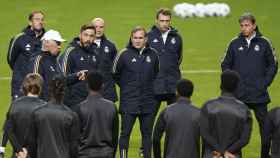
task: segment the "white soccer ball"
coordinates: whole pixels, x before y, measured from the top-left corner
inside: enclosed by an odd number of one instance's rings
[[[229,15],[231,10],[228,4],[224,3],[219,3],[216,2],[207,4],[199,3],[198,3],[194,5],[189,3],[184,3],[176,4],[173,8],[173,10],[176,16],[183,18],[199,17],[202,18],[207,17],[220,16],[224,17]]]
[[[202,18],[206,16],[206,9],[204,4],[202,3],[197,3],[195,6],[195,16],[199,17],[203,17]]]
[[[221,12],[223,17],[228,16],[230,13],[230,8],[228,4],[222,3],[221,6]]]

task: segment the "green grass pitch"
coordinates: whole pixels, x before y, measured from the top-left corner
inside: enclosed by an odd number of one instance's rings
[[[105,0],[101,1],[93,0],[47,0],[43,1],[33,0],[24,1],[20,0],[2,0],[0,8],[0,62],[0,126],[2,126],[6,112],[10,103],[10,81],[4,77],[11,77],[11,72],[6,61],[7,49],[10,38],[20,32],[27,23],[27,15],[33,10],[43,10],[46,14],[45,20],[47,29],[52,29],[59,30],[64,38],[71,42],[73,37],[78,35],[80,26],[88,22],[95,17],[101,17],[105,19],[107,27],[106,34],[109,38],[116,42],[118,49],[121,50],[126,44],[129,38],[130,30],[137,25],[142,25],[148,29],[154,23],[156,10],[160,7],[167,7],[172,8],[176,3],[180,3],[185,1],[173,0],[144,0],[140,1],[130,0]],[[178,29],[183,38],[184,44],[184,58],[181,67],[182,70],[220,70],[220,61],[223,55],[228,42],[239,32],[238,18],[244,11],[249,11],[255,14],[260,30],[263,34],[271,39],[276,49],[280,49],[280,18],[279,9],[280,1],[274,0],[222,0],[217,0],[217,2],[223,2],[228,3],[231,7],[231,13],[229,17],[223,18],[203,18],[181,19],[174,16],[172,19],[172,25]],[[184,73],[183,76],[193,81],[195,85],[195,91],[192,99],[194,104],[200,107],[206,100],[219,95],[219,73]],[[260,141],[257,122],[254,118],[253,131],[250,142],[245,149],[243,154],[245,158],[258,158],[260,150]],[[138,122],[134,128],[131,138],[130,143],[129,157],[138,157],[138,150],[140,142],[140,134]],[[280,79],[278,74],[275,79],[269,90],[271,95],[272,101],[269,105],[269,109],[280,105],[280,95],[279,91]],[[189,0],[188,3],[196,3],[200,2],[209,3],[215,1],[199,0]],[[10,147],[5,155],[9,157],[11,153]],[[164,109],[165,103],[162,107]]]

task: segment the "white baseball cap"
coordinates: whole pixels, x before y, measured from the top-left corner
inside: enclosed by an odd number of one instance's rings
[[[60,42],[62,42],[66,41],[66,40],[62,38],[59,32],[51,29],[52,30],[47,31],[43,36],[41,39],[42,40],[52,40]]]

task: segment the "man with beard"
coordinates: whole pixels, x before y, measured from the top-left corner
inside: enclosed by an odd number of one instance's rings
[[[95,38],[95,32],[96,34],[95,27],[91,24],[86,24],[81,27],[79,36],[73,39],[73,40],[65,51],[63,55],[59,59],[62,66],[62,70],[65,75],[76,73],[83,70],[94,71],[98,70],[98,66],[99,62],[98,52],[96,49],[96,45],[93,43]],[[72,86],[68,87],[64,102],[66,105],[71,107],[85,100],[88,95],[88,90],[87,85],[85,81],[82,81]]]
[[[13,100],[23,95],[23,94],[20,89],[21,89],[21,85],[23,80],[27,73],[27,66],[31,58],[40,53],[41,47],[41,42],[40,40],[45,31],[44,30],[44,13],[41,11],[33,11],[33,13],[32,11],[28,17],[29,23],[29,24],[23,31],[23,32],[17,35],[11,39],[7,56],[7,60],[10,67],[13,72],[12,75],[11,88],[11,92],[12,98]]]
[[[115,102],[117,101],[117,95],[116,91],[115,82],[112,77],[112,70],[113,62],[117,54],[117,50],[115,44],[106,37],[104,33],[105,29],[105,21],[101,18],[96,18],[92,20],[92,24],[95,26],[96,32],[96,38],[94,42],[97,46],[97,50],[98,50],[100,54],[100,58],[99,69],[102,74],[104,77],[104,85],[102,94],[104,98],[112,101]]]

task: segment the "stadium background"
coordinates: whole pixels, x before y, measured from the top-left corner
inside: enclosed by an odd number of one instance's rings
[[[0,126],[2,127],[6,112],[10,103],[10,80],[11,72],[6,61],[7,49],[10,38],[20,32],[27,23],[27,15],[33,10],[42,10],[46,13],[45,21],[47,30],[52,29],[60,31],[63,37],[70,42],[74,36],[78,35],[80,26],[88,22],[95,17],[101,17],[105,19],[107,27],[106,31],[106,35],[115,42],[119,50],[125,47],[129,37],[130,30],[137,25],[141,25],[149,29],[154,22],[156,10],[160,7],[167,7],[172,8],[175,4],[184,2],[193,3],[204,2],[202,3],[219,2],[224,2],[230,5],[231,9],[230,16],[225,18],[221,17],[181,19],[177,17],[173,16],[172,21],[172,25],[178,29],[184,40],[184,58],[181,67],[184,77],[192,80],[195,85],[194,95],[192,99],[194,104],[199,107],[208,99],[219,95],[219,88],[220,62],[224,54],[224,51],[228,43],[239,31],[238,18],[243,12],[248,11],[252,12],[256,17],[261,32],[272,40],[273,44],[276,49],[280,49],[280,18],[279,9],[280,1],[274,0],[225,0],[221,1],[193,0],[186,1],[172,0],[144,0],[140,1],[128,0],[105,0],[101,1],[91,0],[44,0],[46,1],[30,0],[26,1],[20,0],[1,0],[0,13],[0,79]],[[253,131],[249,145],[245,149],[243,154],[245,158],[258,158],[260,147],[260,142],[257,124],[254,118]],[[134,128],[130,143],[129,157],[138,157],[138,152],[140,137],[139,127],[137,123]],[[279,91],[280,79],[278,74],[269,90],[271,95],[272,101],[268,108],[272,108],[280,105],[280,95]],[[10,146],[5,157],[10,157],[11,150]],[[65,42],[64,46],[68,45]]]

